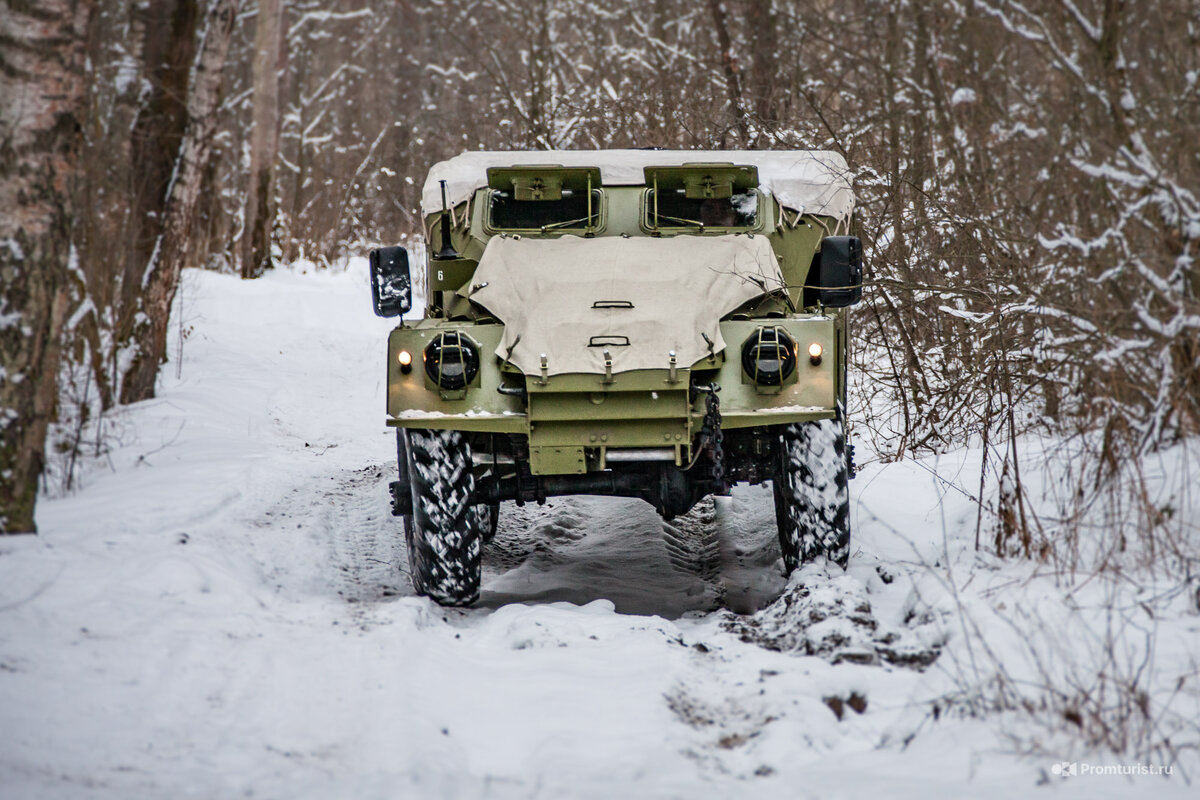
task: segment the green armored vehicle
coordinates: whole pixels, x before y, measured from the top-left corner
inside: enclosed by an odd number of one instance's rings
[[[399,480],[391,485],[394,514],[404,518],[414,589],[442,604],[463,605],[478,599],[482,546],[495,532],[500,502],[543,502],[552,495],[587,494],[642,498],[667,519],[685,513],[705,496],[728,494],[735,483],[772,481],[783,564],[788,572],[818,556],[845,567],[849,554],[848,482],[852,469],[844,418],[849,307],[862,297],[861,242],[849,234],[854,201],[844,158],[829,152],[611,150],[466,153],[434,166],[424,186],[427,307],[421,320],[407,323],[413,281],[405,249],[387,246],[369,254],[375,312],[401,318],[388,344],[387,425],[398,428]]]

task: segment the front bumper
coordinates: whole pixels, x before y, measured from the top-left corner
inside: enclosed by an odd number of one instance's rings
[[[416,327],[395,329],[389,338],[387,420],[389,426],[528,435],[535,474],[544,471],[583,472],[604,465],[606,451],[625,448],[673,448],[677,463],[685,463],[704,415],[704,398],[688,391],[694,374],[705,383],[718,382],[722,428],[731,429],[800,422],[833,417],[841,356],[834,317],[805,315],[783,319],[726,321],[720,324],[729,351],[678,369],[673,383],[667,370],[642,370],[611,375],[575,374],[525,378],[503,366],[493,354],[504,329],[501,325],[474,325],[426,319]],[[795,374],[780,387],[757,387],[746,375],[739,360],[741,344],[764,324],[782,327],[796,340],[800,351]],[[421,355],[430,340],[445,330],[462,331],[480,347],[480,372],[464,392],[441,392],[422,369]],[[811,343],[821,344],[825,355],[817,366],[806,355]],[[397,355],[402,348],[413,355],[411,372],[402,372]],[[528,398],[499,392],[500,385],[514,389],[524,384]]]

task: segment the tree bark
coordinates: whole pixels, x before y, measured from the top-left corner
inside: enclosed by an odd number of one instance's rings
[[[71,242],[72,213],[69,190],[76,176],[81,138],[80,112],[85,84],[83,64],[84,35],[95,3],[91,0],[43,0],[39,4],[9,3],[0,18],[0,189],[0,533],[36,532],[34,516],[38,480],[43,469],[46,434],[56,401],[61,331],[68,301],[67,285],[74,255]]]
[[[750,134],[743,102],[738,69],[735,59],[728,24],[727,16],[720,0],[708,0],[708,6],[718,40],[722,69],[724,75],[731,113],[740,138],[739,145],[746,148],[750,143]]]
[[[142,57],[145,89],[139,93],[137,114],[130,135],[130,199],[129,242],[118,308],[117,337],[120,344],[129,344],[140,311],[141,278],[163,231],[167,195],[181,141],[187,126],[187,95],[189,78],[195,57],[197,20],[199,15],[197,0],[151,0],[148,4],[136,12],[142,23],[143,36]]]
[[[778,122],[775,102],[776,88],[776,70],[782,56],[779,51],[778,22],[770,0],[750,0],[747,12],[747,22],[752,38],[752,56],[751,89],[754,103],[753,107],[759,132],[756,138],[761,140],[763,127],[775,127]],[[789,54],[798,60],[801,54]]]
[[[279,63],[281,50],[283,9],[282,0],[258,0],[253,67],[253,122],[250,152],[250,179],[244,212],[244,226],[241,273],[243,278],[256,278],[272,266],[271,249],[271,233],[275,218],[274,183],[274,166],[279,147]]]
[[[170,311],[178,285],[179,276],[188,252],[188,242],[202,186],[202,174],[210,155],[225,62],[236,19],[238,0],[215,0],[208,12],[204,37],[192,78],[187,107],[188,124],[181,143],[168,193],[163,231],[142,277],[142,316],[134,331],[134,353],[122,383],[121,399],[124,404],[153,398],[159,366],[166,358],[166,342]]]

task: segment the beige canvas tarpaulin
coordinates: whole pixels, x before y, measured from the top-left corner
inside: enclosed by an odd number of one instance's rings
[[[559,238],[553,239],[498,237],[489,240],[472,283],[478,287],[470,297],[505,323],[505,333],[495,354],[508,359],[528,376],[541,375],[541,355],[546,354],[549,375],[605,372],[603,351],[611,353],[613,372],[668,368],[670,350],[676,351],[679,367],[687,368],[710,353],[707,337],[718,354],[726,347],[718,324],[721,317],[748,301],[784,285],[775,254],[765,236],[740,234],[717,236]]]

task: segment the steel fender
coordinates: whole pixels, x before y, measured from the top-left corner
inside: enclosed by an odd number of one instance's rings
[[[502,325],[473,325],[469,323],[432,323],[426,321],[417,326],[394,329],[389,336],[387,373],[388,377],[387,400],[388,425],[398,427],[448,429],[499,432],[525,432],[526,426],[523,405],[519,398],[498,393],[502,373],[493,352],[503,332]],[[447,331],[462,332],[480,348],[480,370],[474,381],[461,392],[442,392],[428,377],[424,369],[423,352],[433,338]],[[402,371],[398,356],[401,350],[407,350],[412,355],[412,369],[406,374]]]
[[[806,421],[833,417],[835,408],[836,386],[835,369],[841,357],[837,350],[836,317],[812,315],[801,317],[729,321],[721,322],[722,334],[729,346],[717,380],[721,384],[720,404],[724,427],[733,428]],[[777,326],[787,331],[797,343],[797,371],[779,387],[757,387],[741,367],[742,344],[764,326]],[[808,354],[809,345],[820,344],[823,354],[819,364],[813,364]]]

